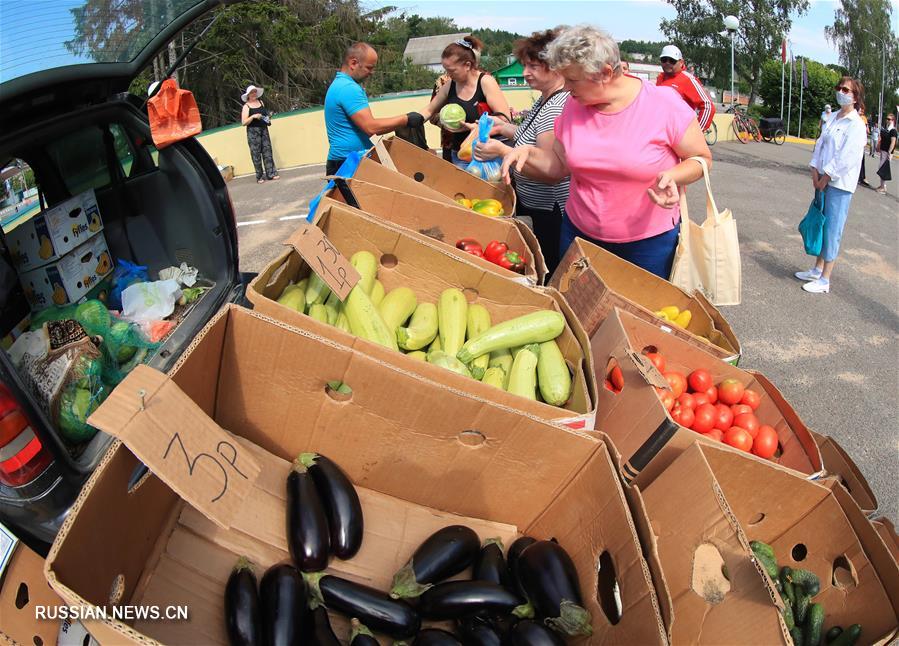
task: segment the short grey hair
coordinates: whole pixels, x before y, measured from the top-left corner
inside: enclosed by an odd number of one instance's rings
[[[555,39],[548,45],[546,50],[541,55],[553,70],[558,70],[574,64],[580,65],[588,74],[595,74],[601,71],[605,65],[610,65],[615,73],[620,72],[620,52],[617,42],[607,33],[595,27],[588,25],[578,25],[578,26],[562,28]]]

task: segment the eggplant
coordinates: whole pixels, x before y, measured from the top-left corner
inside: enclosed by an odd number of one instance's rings
[[[398,639],[408,638],[416,634],[420,627],[420,616],[406,601],[392,599],[389,595],[373,588],[335,576],[322,573],[303,573],[309,588],[310,605],[315,608],[321,604],[350,618],[356,618],[370,628]]]
[[[470,616],[458,620],[457,625],[458,632],[462,638],[463,642],[466,646],[501,646],[502,642],[501,632],[490,621],[478,616]]]
[[[508,634],[508,644],[511,646],[565,646],[565,640],[555,632],[533,620],[523,620],[516,623]]]
[[[290,554],[296,566],[303,572],[315,572],[324,570],[328,562],[330,543],[327,517],[314,481],[307,469],[298,458],[294,463],[287,480],[287,535]]]
[[[352,482],[341,468],[334,462],[325,456],[314,453],[304,453],[299,456],[299,460],[306,466],[316,485],[328,519],[331,552],[338,558],[345,560],[352,558],[360,549],[363,537],[363,514],[359,497]]]
[[[444,630],[433,628],[429,628],[420,631],[413,642],[411,646],[463,646],[461,642],[451,633]]]
[[[520,603],[519,597],[498,584],[484,581],[473,581],[455,580],[437,584],[425,591],[420,598],[419,611],[423,617],[437,620],[456,619],[479,612],[490,614],[506,614],[515,609]]]
[[[538,541],[526,548],[521,554],[518,562],[520,577],[529,600],[533,605],[539,617],[543,619],[545,624],[557,631],[570,636],[592,634],[591,617],[589,612],[584,608],[576,569],[568,553],[557,543],[550,541]]]
[[[417,548],[409,562],[394,575],[390,596],[396,599],[417,597],[434,584],[461,572],[473,562],[480,548],[480,541],[476,533],[468,527],[456,525],[440,529],[429,537]]]
[[[306,601],[307,587],[301,574],[290,564],[282,563],[270,567],[263,576],[260,585],[260,603],[265,646],[298,646],[304,643],[303,636],[310,620]]]
[[[522,536],[515,540],[510,546],[508,550],[506,560],[508,572],[514,588],[522,597],[527,597],[520,579],[518,564],[521,553],[528,547],[537,541],[533,538],[528,536]]]
[[[353,618],[351,621],[351,625],[350,646],[380,646],[379,642],[368,628],[357,619]]]
[[[261,646],[263,638],[260,612],[259,595],[257,587],[257,580],[249,560],[245,557],[241,557],[232,571],[226,584],[224,599],[226,627],[229,646]]]
[[[503,546],[499,537],[485,540],[474,562],[472,569],[472,580],[492,582],[512,591],[511,581],[503,551]]]
[[[311,611],[311,617],[312,629],[311,633],[313,646],[340,646],[341,642],[337,637],[332,629],[328,615],[327,608],[320,606]]]

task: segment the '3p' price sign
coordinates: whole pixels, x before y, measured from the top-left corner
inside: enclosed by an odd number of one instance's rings
[[[317,275],[324,280],[331,289],[341,300],[345,300],[350,291],[361,278],[358,272],[327,238],[320,228],[308,223],[303,223],[299,229],[291,236],[285,244],[294,248],[303,258]]]

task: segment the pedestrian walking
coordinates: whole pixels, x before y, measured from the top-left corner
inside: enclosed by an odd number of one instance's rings
[[[848,215],[851,199],[857,185],[858,167],[863,160],[866,137],[865,125],[858,112],[864,109],[864,90],[862,84],[852,77],[843,76],[836,87],[836,99],[841,108],[816,144],[810,164],[813,186],[816,192],[823,191],[824,205],[824,220],[821,250],[812,269],[795,273],[795,277],[804,281],[803,290],[812,293],[828,293],[830,289],[830,278],[839,250],[842,234]]]
[[[242,108],[241,119],[242,125],[246,127],[247,138],[251,156],[255,171],[257,183],[261,184],[267,180],[276,180],[280,178],[274,163],[272,147],[269,131],[271,120],[271,115],[260,99],[265,89],[251,84],[246,89],[245,93],[240,96],[244,104]]]
[[[888,114],[885,127],[880,132],[879,161],[879,165],[877,173],[881,180],[880,185],[876,190],[879,194],[886,194],[886,189],[885,184],[892,179],[891,172],[891,158],[896,148],[898,135],[896,127],[895,114]]]

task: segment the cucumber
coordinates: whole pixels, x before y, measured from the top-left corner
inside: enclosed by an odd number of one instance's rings
[[[761,541],[754,541],[750,541],[750,547],[754,554],[765,554],[772,560],[776,562],[776,557],[772,546]]]
[[[838,638],[843,632],[842,627],[838,626],[834,626],[829,629],[825,635],[825,643],[829,644]]]
[[[556,406],[563,406],[570,396],[572,380],[567,364],[555,340],[551,340],[540,344],[539,356],[537,367],[537,375],[539,390],[544,402]]]
[[[861,635],[862,629],[860,624],[853,624],[847,628],[836,638],[830,643],[830,646],[852,646],[857,642]]]
[[[409,287],[398,287],[385,295],[377,308],[387,326],[393,333],[411,317],[417,306],[417,299],[415,294]]]
[[[808,613],[811,602],[811,598],[801,590],[796,591],[796,601],[794,605],[794,616],[797,623],[804,624]]]
[[[819,593],[820,589],[820,583],[816,574],[804,569],[794,569],[790,575],[790,579],[794,586],[800,586],[809,597],[813,597]]]
[[[323,323],[328,323],[328,310],[324,304],[314,303],[309,309],[309,316],[314,319]]]
[[[421,303],[415,309],[408,327],[398,327],[396,331],[398,346],[406,350],[419,350],[431,343],[437,338],[438,328],[438,322],[437,307],[432,303]]]
[[[824,618],[824,608],[822,604],[818,603],[812,603],[808,611],[808,622],[805,631],[805,646],[819,646],[821,640]]]
[[[437,305],[440,343],[443,351],[456,357],[465,342],[468,304],[465,295],[458,289],[450,288],[443,291],[440,296]],[[473,357],[467,360],[457,357],[465,364],[469,363]]]
[[[796,596],[794,588],[791,581],[789,580],[789,576],[793,570],[790,567],[786,566],[781,569],[779,579],[781,584],[781,588],[784,594],[784,602],[790,604],[791,606],[795,606],[796,600]]]
[[[373,290],[377,275],[378,264],[377,260],[373,254],[367,251],[360,251],[352,255],[350,261],[351,265],[360,273],[360,279],[358,285],[362,286],[363,290],[367,296],[371,294]]]
[[[471,378],[471,374],[466,366],[453,356],[443,351],[430,351],[427,356],[427,362],[440,366],[458,374]]]
[[[473,339],[491,327],[491,318],[489,313],[486,308],[479,304],[473,304],[468,307],[466,337],[469,340]],[[488,353],[473,360],[469,365],[472,375],[476,379],[482,379],[489,365],[490,357]]]
[[[357,284],[350,292],[346,300],[344,307],[351,331],[354,335],[392,349],[398,351],[398,347],[395,333],[389,329],[361,285]]]
[[[536,401],[537,367],[539,359],[540,346],[535,343],[527,346],[520,351],[514,360],[511,373],[509,377],[508,392]]]
[[[789,630],[794,646],[804,646],[804,633],[802,627],[795,625]]]
[[[491,367],[486,370],[481,381],[486,384],[493,386],[500,389],[504,389],[504,385],[506,381],[506,375],[502,368],[498,367]]]
[[[796,624],[792,608],[790,605],[785,605],[785,606],[782,612],[784,620],[788,630],[792,631],[796,626]],[[803,644],[801,640],[796,644],[799,646]]]
[[[373,303],[377,306],[379,306],[385,295],[385,290],[384,286],[377,278],[374,282],[370,296]]]
[[[313,272],[309,278],[305,293],[305,302],[307,310],[314,304],[324,304],[331,293],[330,287],[325,282],[319,275]]]
[[[561,313],[550,310],[543,310],[527,314],[496,324],[476,338],[466,342],[456,356],[465,364],[480,356],[504,348],[510,348],[523,345],[541,343],[557,338],[565,329],[565,319]]]
[[[779,571],[776,561],[764,551],[757,551],[753,550],[753,554],[773,581],[778,581]]]

